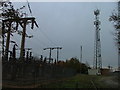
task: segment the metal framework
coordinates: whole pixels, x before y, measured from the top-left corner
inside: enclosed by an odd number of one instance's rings
[[[43,50],[49,49],[50,50],[49,57],[49,64],[52,58],[51,57],[51,51],[55,49],[57,49],[57,63],[59,59],[58,60],[59,56],[59,50],[63,48],[61,47],[55,47],[51,48],[52,47],[48,48],[44,48]]]
[[[16,29],[17,31],[19,24],[23,29],[22,36],[21,45],[20,57],[22,61],[24,57],[23,58],[23,54],[25,46],[25,41],[26,31],[26,27],[28,23],[31,23],[31,29],[35,28],[34,27],[34,23],[38,28],[38,26],[36,22],[34,17],[28,17],[24,18],[20,18],[8,19],[2,20],[2,30],[3,44],[2,42],[3,46],[3,57],[5,53],[6,61],[8,58],[9,45],[10,41],[11,27],[13,22],[17,23],[16,24]],[[4,41],[5,29],[5,25],[8,27],[7,36],[6,44],[6,48],[4,52]]]
[[[57,49],[57,63],[59,59],[59,50],[63,48],[61,47],[54,47],[54,49]]]
[[[101,47],[100,34],[100,26],[99,28],[100,24],[99,17],[100,11],[98,9],[94,11],[95,19],[94,23],[95,27],[95,36],[94,49],[94,60],[93,65],[94,63],[93,68],[97,69],[101,69],[102,68],[102,64],[101,51]]]

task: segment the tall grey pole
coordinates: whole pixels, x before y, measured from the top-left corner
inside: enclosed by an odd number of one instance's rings
[[[82,64],[82,46],[80,47],[81,49],[81,51],[80,60]]]

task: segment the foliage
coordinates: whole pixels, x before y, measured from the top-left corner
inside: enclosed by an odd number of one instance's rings
[[[79,59],[75,58],[71,58],[70,60],[66,60],[66,62],[62,61],[60,61],[56,64],[63,67],[73,68],[74,69],[79,73],[81,72],[82,73],[87,74],[88,68],[89,68],[86,64],[82,63],[79,62]]]
[[[16,10],[12,4],[12,2],[8,1],[4,1],[6,2],[2,2],[0,3],[2,7],[2,11],[1,16],[2,16],[2,20],[9,19],[15,19],[22,18],[26,16],[26,13],[23,13],[22,10],[23,10],[25,6],[20,7],[22,8],[17,9]],[[20,30],[19,32],[18,27],[19,26],[18,23],[14,22],[13,21],[11,28],[11,32],[13,33],[17,31],[19,35]],[[5,22],[7,23],[2,23],[4,28],[4,33],[8,33],[7,32],[9,26],[9,22]],[[21,31],[21,33],[22,33],[22,32]],[[12,35],[12,34],[11,33],[11,35]]]
[[[69,88],[70,89],[71,88],[73,90],[79,89],[83,89],[86,88],[84,89],[90,88],[95,89],[96,86],[98,88],[96,89],[101,88],[108,88],[112,87],[113,88],[112,86],[114,85],[109,86],[111,85],[108,85],[102,81],[101,82],[102,78],[108,78],[104,76],[96,76],[86,75],[78,74],[78,75],[71,77],[65,78],[58,80],[55,82],[49,82],[45,84],[43,84],[43,88]],[[41,88],[39,85],[38,88]],[[94,83],[94,85],[92,84]],[[93,80],[93,83],[92,82]]]
[[[112,15],[109,17],[109,20],[110,22],[113,22],[113,25],[116,31],[116,33],[115,33],[115,40],[117,41],[117,44],[119,46],[120,43],[120,31],[119,30],[120,29],[120,15],[119,15],[120,13],[119,12],[114,12],[114,13],[112,13]],[[118,2],[118,5],[120,4],[120,1]],[[119,6],[118,6],[118,9],[119,9]],[[119,10],[118,11],[119,11]]]
[[[113,13],[112,14],[109,19],[109,21],[113,22],[114,27],[116,31],[115,35],[113,36],[115,36],[116,44],[118,48],[118,53],[120,56],[120,1],[116,2],[118,3],[118,12],[116,13],[117,12]],[[118,57],[118,68],[120,68],[120,59]]]
[[[76,69],[77,72],[81,71],[80,70],[80,64],[78,59],[76,58],[72,58],[66,62],[66,66],[72,68]]]
[[[90,68],[85,65],[87,64],[81,64],[81,73],[87,74],[88,72],[88,68]]]
[[[59,61],[58,60],[57,65],[64,67],[65,67],[65,62],[63,61]]]
[[[16,9],[14,8],[12,4],[12,2],[1,2],[3,8],[2,11],[2,17],[6,19],[11,19],[25,17],[26,15],[26,13],[24,13],[21,11],[25,6],[20,7],[22,8]]]

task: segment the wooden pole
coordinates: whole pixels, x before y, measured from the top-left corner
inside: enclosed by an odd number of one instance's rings
[[[11,22],[9,22],[9,25],[7,35],[6,46],[5,55],[5,59],[8,60],[8,55],[9,47],[10,39],[11,27]]]
[[[23,55],[25,55],[23,53],[25,45],[25,38],[26,30],[26,26],[27,20],[24,21],[23,29],[22,38],[21,45],[20,58],[22,61],[24,59]]]
[[[2,19],[2,59],[4,56],[4,38],[5,32],[4,29],[5,31],[4,21]]]

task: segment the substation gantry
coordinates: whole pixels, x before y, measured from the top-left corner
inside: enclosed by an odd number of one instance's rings
[[[57,63],[59,59],[58,60],[59,56],[59,50],[63,48],[61,47],[56,47],[50,48],[52,47],[48,48],[44,48],[43,50],[45,50],[49,49],[50,50],[49,55],[49,64],[51,61],[51,51],[55,49],[57,49]]]

